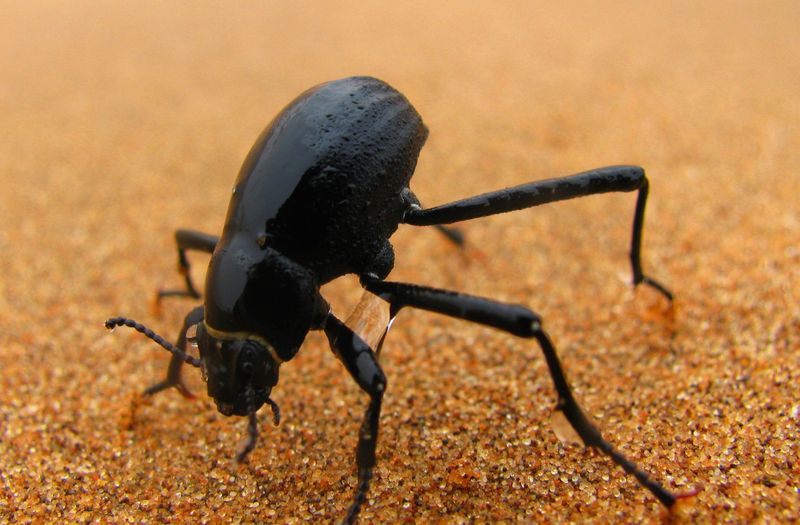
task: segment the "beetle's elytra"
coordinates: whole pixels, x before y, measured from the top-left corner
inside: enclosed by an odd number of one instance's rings
[[[648,182],[642,169],[635,166],[612,166],[565,177],[534,182],[424,209],[408,187],[428,131],[418,113],[404,96],[385,82],[369,77],[352,77],[323,84],[304,92],[275,117],[258,138],[241,168],[230,202],[223,232],[219,237],[190,230],[176,231],[179,261],[187,289],[158,292],[160,296],[201,297],[188,274],[187,250],[211,252],[202,304],[187,315],[174,346],[137,322],[123,317],[108,319],[106,326],[126,325],[142,332],[173,353],[166,379],[146,390],[147,395],[172,387],[189,396],[179,374],[183,362],[203,369],[209,394],[223,414],[248,416],[249,442],[237,457],[241,462],[254,447],[258,436],[256,412],[268,403],[278,424],[278,406],[270,397],[282,364],[294,357],[309,330],[324,330],[335,354],[369,399],[356,450],[358,485],[344,522],[353,524],[365,500],[375,463],[381,404],[387,382],[376,357],[384,338],[373,348],[336,317],[320,293],[320,285],[346,274],[357,274],[364,289],[389,303],[392,319],[402,307],[418,308],[482,324],[537,341],[544,354],[558,395],[557,406],[586,444],[607,454],[669,508],[683,495],[673,494],[611,446],[585,415],[572,394],[552,344],[539,316],[528,308],[426,286],[384,281],[394,264],[394,252],[389,239],[399,224],[434,225],[458,243],[460,234],[442,225],[582,196],[616,191],[637,191],[630,256],[634,285],[645,283],[672,300],[669,290],[643,273],[640,254]],[[199,346],[200,359],[185,354],[188,341]]]

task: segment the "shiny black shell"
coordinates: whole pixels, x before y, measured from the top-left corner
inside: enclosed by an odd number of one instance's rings
[[[413,199],[407,188],[428,132],[420,116],[404,96],[383,81],[368,77],[352,77],[319,85],[307,91],[290,103],[263,131],[249,153],[238,176],[228,210],[225,226],[207,272],[205,319],[216,329],[230,331],[257,331],[270,340],[282,339],[288,353],[293,353],[320,312],[318,286],[344,274],[374,273],[383,278],[393,266],[393,252],[389,240]]]
[[[354,77],[327,83],[308,90],[287,106],[263,132],[252,148],[241,169],[229,207],[222,243],[230,236],[247,232],[255,237],[266,235],[265,243],[315,272],[322,283],[347,273],[363,273],[382,254],[409,204],[403,200],[402,190],[407,187],[428,132],[420,116],[403,95],[382,81],[367,77]]]

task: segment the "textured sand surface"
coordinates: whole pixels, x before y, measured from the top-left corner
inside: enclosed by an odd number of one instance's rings
[[[797,393],[800,364],[800,3],[790,2],[673,2],[657,8],[638,2],[499,3],[263,2],[233,7],[219,2],[2,2],[0,27],[0,523],[328,523],[343,516],[355,485],[353,451],[365,400],[317,333],[310,334],[298,358],[284,366],[273,396],[284,412],[279,428],[262,421],[262,440],[245,466],[231,460],[245,433],[245,422],[217,413],[198,376],[189,378],[200,398],[191,403],[172,391],[144,401],[138,393],[164,375],[168,355],[131,330],[104,331],[106,317],[127,314],[173,340],[191,300],[168,300],[159,317],[150,308],[155,288],[179,286],[172,232],[181,226],[219,233],[236,171],[260,129],[297,93],[322,81],[361,73],[383,78],[408,96],[432,130],[411,186],[424,203],[436,204],[497,188],[623,162],[645,166],[652,181],[643,255],[646,271],[669,285],[678,297],[673,319],[655,292],[630,288],[627,254],[634,199],[631,194],[598,196],[461,224],[472,248],[461,253],[431,230],[402,227],[393,239],[398,257],[392,277],[530,305],[544,317],[578,397],[612,442],[674,491],[705,489],[671,517],[634,481],[601,455],[557,438],[550,420],[555,396],[537,346],[490,329],[420,312],[402,311],[381,356],[388,378],[376,475],[362,523],[639,522],[774,522],[800,520],[800,404]],[[345,278],[323,290],[343,318],[362,294],[353,278]],[[208,258],[194,255],[198,281]]]

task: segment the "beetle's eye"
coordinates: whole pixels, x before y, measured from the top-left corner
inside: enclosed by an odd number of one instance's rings
[[[243,375],[252,376],[256,371],[257,354],[250,345],[245,345],[239,357],[239,370]]]

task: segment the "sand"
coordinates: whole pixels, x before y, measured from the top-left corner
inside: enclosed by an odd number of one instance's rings
[[[656,8],[639,2],[565,3],[293,2],[228,6],[214,2],[3,2],[0,37],[0,523],[329,523],[344,516],[355,484],[353,450],[365,400],[317,332],[309,335],[298,357],[284,366],[273,396],[284,413],[278,428],[262,417],[262,439],[246,466],[231,461],[245,434],[245,420],[219,415],[196,373],[188,378],[199,398],[189,402],[173,391],[145,400],[139,393],[164,375],[168,354],[129,329],[107,333],[102,322],[114,314],[131,316],[172,340],[193,300],[172,299],[153,312],[154,290],[179,286],[172,232],[183,226],[218,234],[238,167],[261,128],[295,95],[319,82],[356,74],[379,76],[409,96],[431,130],[411,186],[424,203],[436,204],[502,187],[623,162],[647,167],[651,183],[643,256],[646,271],[673,288],[675,310],[649,289],[631,290],[627,252],[635,197],[629,194],[598,196],[461,224],[470,248],[460,251],[430,229],[402,227],[393,238],[398,260],[390,279],[421,283],[528,305],[544,317],[578,398],[613,443],[675,492],[703,489],[671,515],[607,458],[556,436],[550,419],[556,396],[536,344],[494,330],[418,311],[402,311],[384,347],[381,361],[388,377],[376,475],[361,523],[786,522],[800,520],[800,404],[796,395],[800,366],[800,88],[800,5],[796,2],[674,2]],[[339,316],[346,317],[362,293],[350,276],[323,289]],[[207,257],[193,253],[195,278],[201,283]]]

